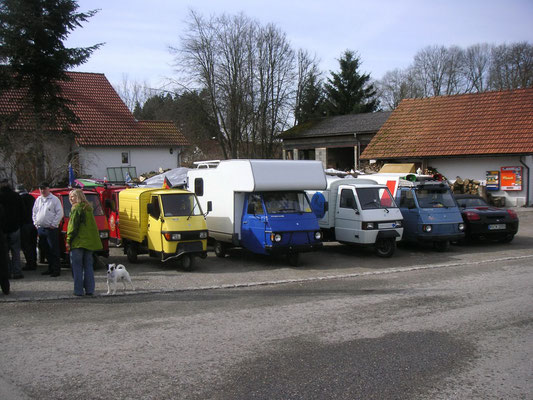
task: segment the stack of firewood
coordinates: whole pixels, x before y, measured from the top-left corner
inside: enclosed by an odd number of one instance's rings
[[[457,177],[455,181],[452,186],[453,193],[460,194],[465,194],[480,195],[480,183],[478,180],[464,179]]]

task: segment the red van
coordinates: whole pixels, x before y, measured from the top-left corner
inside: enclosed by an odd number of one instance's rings
[[[82,190],[93,209],[93,212],[103,246],[102,250],[95,252],[97,255],[107,257],[109,256],[109,234],[110,234],[108,222],[101,203],[99,194],[97,192],[90,190]],[[50,192],[54,195],[59,198],[63,207],[64,215],[59,227],[62,235],[62,239],[60,242],[60,246],[61,258],[68,263],[69,261],[68,253],[66,249],[66,236],[69,219],[71,204],[68,198],[69,194],[72,189],[66,188],[50,188]],[[35,198],[39,197],[40,193],[39,188],[29,193]]]

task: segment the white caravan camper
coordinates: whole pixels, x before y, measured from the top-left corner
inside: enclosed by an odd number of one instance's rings
[[[322,245],[321,234],[316,216],[312,211],[305,189],[322,190],[326,188],[326,179],[321,161],[308,161],[243,159],[222,161],[215,167],[193,169],[188,172],[188,189],[196,194],[203,209],[209,211],[206,220],[210,238],[214,243],[214,249],[217,256],[224,257],[228,248],[240,246],[258,254],[285,254],[291,265],[297,265],[299,258],[299,253],[314,250]]]

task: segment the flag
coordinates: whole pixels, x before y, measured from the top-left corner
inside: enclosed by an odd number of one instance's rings
[[[172,185],[166,176],[165,174],[164,179],[164,180],[162,188],[166,189],[170,189],[172,186]]]
[[[68,168],[69,183],[69,187],[74,187],[75,181],[75,177],[73,169],[71,163],[69,163]]]
[[[129,172],[126,172],[125,179],[125,183],[130,183],[132,180],[130,175]]]

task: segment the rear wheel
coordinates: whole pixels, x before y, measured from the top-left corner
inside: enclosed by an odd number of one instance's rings
[[[383,239],[378,239],[375,244],[375,250],[377,255],[381,257],[387,258],[391,257],[394,253],[396,248],[396,242],[395,238],[381,238]]]
[[[287,254],[287,260],[288,264],[292,266],[297,267],[299,266],[300,256],[301,255],[297,252],[292,252]]]
[[[216,241],[214,244],[214,251],[216,256],[220,258],[224,258],[226,255],[226,249],[224,245],[224,244],[219,241]]]
[[[180,264],[182,269],[186,271],[192,271],[194,267],[194,256],[189,254],[185,254],[180,257]]]
[[[443,252],[448,250],[450,246],[450,242],[447,240],[445,241],[439,241],[433,242],[434,249],[440,252]]]
[[[128,243],[126,253],[128,261],[131,263],[137,263],[138,259],[138,253],[136,248],[135,245],[129,244]]]

